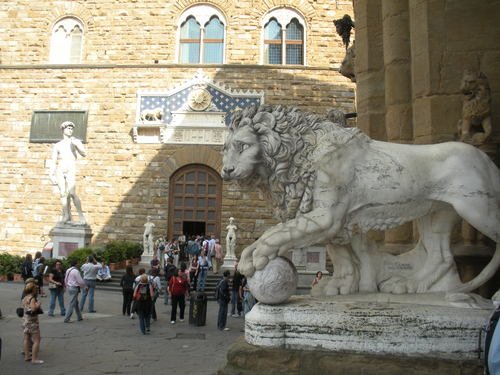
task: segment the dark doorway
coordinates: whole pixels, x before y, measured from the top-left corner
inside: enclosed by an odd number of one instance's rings
[[[183,221],[183,234],[185,234],[187,239],[194,235],[204,235],[205,233],[206,227],[206,223],[204,222],[187,221]]]

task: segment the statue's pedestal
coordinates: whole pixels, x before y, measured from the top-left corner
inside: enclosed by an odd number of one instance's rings
[[[280,305],[266,305],[259,303],[245,317],[245,339],[250,344],[262,347],[301,350],[326,350],[334,352],[346,352],[381,355],[424,357],[457,360],[472,360],[477,358],[477,348],[479,329],[492,311],[491,309],[469,308],[460,308],[443,305],[414,304],[410,300],[423,301],[434,298],[429,295],[408,295],[401,297],[411,299],[398,303],[384,301],[384,298],[393,298],[393,295],[375,294],[373,298],[369,295],[338,296],[325,299],[318,299],[308,296],[293,296],[287,303]]]
[[[234,256],[227,256],[227,255],[224,257],[223,264],[221,267],[223,272],[226,270],[228,270],[232,272],[234,271],[236,263],[238,262],[238,259]]]
[[[144,267],[146,270],[147,272],[151,267],[151,260],[153,259],[153,255],[151,254],[142,254],[141,257],[141,259],[139,263],[140,267]]]
[[[55,227],[49,233],[53,243],[53,248],[52,257],[55,258],[67,257],[70,253],[79,248],[82,248],[90,245],[91,239],[93,235],[90,226],[86,224],[86,225],[66,223],[57,223]]]

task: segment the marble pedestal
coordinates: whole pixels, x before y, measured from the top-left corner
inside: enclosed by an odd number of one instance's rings
[[[245,326],[245,340],[250,344],[262,347],[301,350],[324,350],[336,352],[363,353],[377,355],[383,355],[438,358],[457,360],[471,360],[477,357],[477,347],[479,331],[492,309],[470,308],[461,308],[445,305],[416,304],[411,301],[387,302],[393,295],[376,294],[368,295],[339,296],[326,299],[318,299],[306,296],[293,296],[288,302],[281,305],[266,305],[259,303],[246,315]],[[421,295],[402,296],[424,301],[426,297]],[[445,296],[441,294],[439,300]]]
[[[223,273],[225,270],[229,270],[232,273],[234,270],[235,266],[238,261],[238,260],[236,257],[232,256],[227,256],[227,255],[224,257],[223,264],[221,267]]]
[[[57,223],[55,227],[49,233],[53,243],[53,247],[52,258],[60,258],[68,256],[72,252],[77,249],[89,246],[93,235],[90,226],[86,224],[86,225],[66,223]]]
[[[142,254],[141,257],[141,259],[139,263],[140,266],[145,268],[147,272],[150,269],[151,265],[151,260],[153,259],[153,255],[151,254]]]

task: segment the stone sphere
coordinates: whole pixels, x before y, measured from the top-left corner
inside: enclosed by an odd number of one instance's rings
[[[252,277],[248,277],[248,285],[253,296],[260,302],[267,304],[279,304],[285,302],[292,295],[296,293],[298,278],[298,274],[296,269],[292,262],[288,259],[283,257],[277,257],[272,260],[261,270],[255,271]]]

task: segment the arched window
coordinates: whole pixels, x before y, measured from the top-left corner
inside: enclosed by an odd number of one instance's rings
[[[189,17],[184,23],[181,27],[180,48],[180,59],[182,63],[198,63],[200,55],[200,42],[201,31],[200,26],[194,17]]]
[[[180,27],[179,42],[179,56],[178,61],[181,63],[195,63],[218,64],[224,63],[224,50],[225,28],[226,23],[223,14],[213,6],[202,4],[187,9],[181,16],[179,22]]]
[[[279,8],[272,11],[265,15],[263,22],[263,45],[262,62],[265,64],[284,64],[305,65],[305,22],[300,14],[293,9],[285,8]]]
[[[78,19],[71,17],[67,17],[58,21],[54,26],[52,31],[50,49],[50,63],[59,64],[74,64],[81,63],[81,59],[83,46],[83,39],[84,31],[83,24]]]

